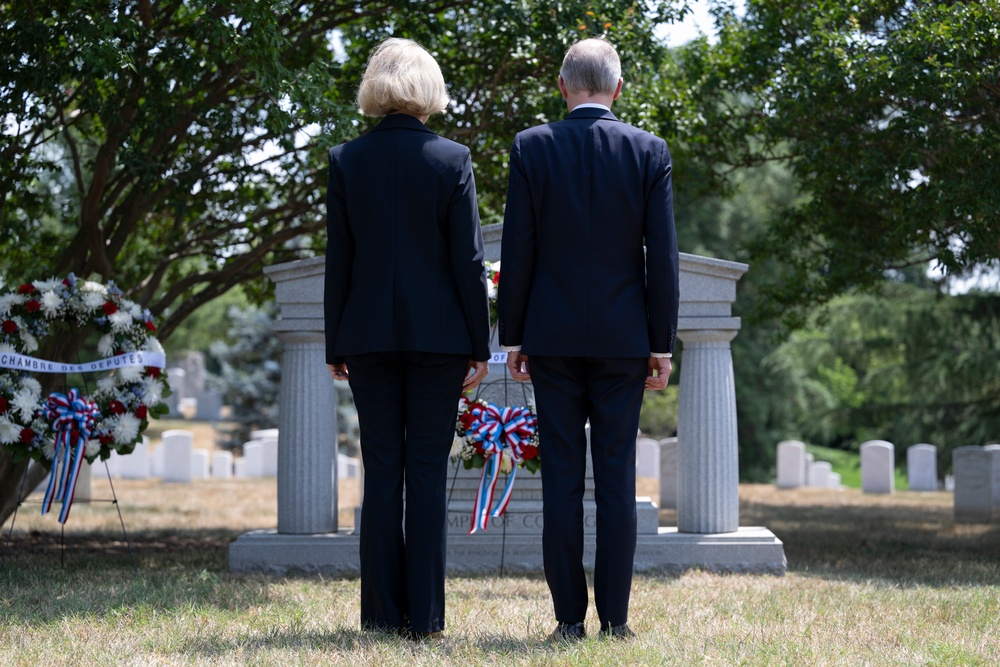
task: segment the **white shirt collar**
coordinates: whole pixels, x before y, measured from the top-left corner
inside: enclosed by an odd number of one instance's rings
[[[610,111],[610,108],[602,104],[596,103],[581,103],[574,107],[573,112],[579,109],[590,108],[594,108],[601,109],[605,111]]]

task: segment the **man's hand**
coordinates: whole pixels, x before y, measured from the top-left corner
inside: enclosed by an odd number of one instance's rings
[[[671,359],[668,357],[650,357],[648,361],[649,373],[644,386],[644,390],[662,390],[666,388],[669,377],[672,371]]]
[[[349,375],[346,362],[335,364],[329,364],[327,365],[332,378],[335,380],[349,380]]]
[[[472,389],[478,386],[488,373],[488,361],[475,361],[471,359],[468,362],[468,368],[471,372],[467,377],[463,383],[463,390],[467,390]]]
[[[516,381],[521,382],[530,381],[530,376],[528,359],[528,355],[522,355],[520,351],[510,351],[507,357],[507,366],[512,378]]]

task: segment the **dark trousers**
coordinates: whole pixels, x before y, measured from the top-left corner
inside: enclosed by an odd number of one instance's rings
[[[595,603],[602,628],[627,622],[636,541],[635,450],[639,415],[648,364],[647,359],[609,359],[530,356],[530,371],[535,392],[539,429],[543,494],[543,555],[545,576],[552,595],[556,620],[565,623],[584,622],[588,604],[588,590],[583,564],[584,541],[583,502],[586,467],[586,422],[590,420],[590,439],[597,511],[594,583]]]
[[[361,596],[361,624],[363,629],[411,629],[417,632],[443,631],[445,614],[446,498],[448,459],[454,435],[458,401],[467,368],[467,357],[415,352],[388,352],[347,357],[347,364],[361,431],[361,448],[365,472],[360,542]],[[405,518],[403,497],[405,480]]]

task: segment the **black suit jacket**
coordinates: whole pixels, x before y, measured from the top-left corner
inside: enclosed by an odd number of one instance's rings
[[[346,356],[385,351],[415,351],[466,355],[476,360],[489,359],[489,324],[483,244],[470,151],[461,145],[436,135],[414,117],[398,113],[385,118],[367,134],[331,149],[327,199],[328,240],[325,281],[326,362],[341,363]]]
[[[664,140],[617,120],[611,112],[595,108],[574,109],[564,120],[524,130],[515,137],[510,156],[510,173],[503,232],[501,278],[499,284],[499,333],[502,346],[521,345],[525,354],[574,357],[648,357],[651,352],[665,353],[674,351],[679,305],[678,254],[672,207],[671,158]]]

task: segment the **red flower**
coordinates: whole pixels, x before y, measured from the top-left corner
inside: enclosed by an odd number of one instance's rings
[[[498,271],[493,275],[492,280],[493,284],[496,285],[499,283],[500,275],[500,271]]]
[[[149,367],[145,367],[145,374],[155,379],[159,378],[160,374],[160,368],[152,366],[147,366]]]
[[[6,412],[8,408],[8,401],[6,397],[0,396],[0,414]]]
[[[525,460],[529,460],[537,458],[538,454],[538,447],[533,445],[523,445],[521,451],[522,458]]]
[[[103,304],[101,308],[106,315],[110,315],[118,311],[118,307],[113,303],[109,301]]]
[[[41,306],[39,302],[34,299],[30,299],[25,304],[25,308],[28,313],[33,313],[37,311]]]
[[[109,434],[103,434],[98,437],[99,442],[103,445],[107,445],[111,443],[113,437]]]
[[[15,333],[18,329],[17,325],[14,321],[10,320],[5,320],[0,328],[2,328],[3,332],[10,334]]]
[[[154,333],[157,331],[156,327],[152,321],[148,320],[145,321],[145,326],[147,330]]]
[[[475,418],[472,414],[468,411],[459,415],[459,421],[461,422],[464,431],[468,431],[475,420]]]
[[[71,286],[71,284],[68,278],[66,278],[61,281],[63,285],[67,286],[67,287]]]
[[[20,438],[21,442],[27,444],[34,440],[35,436],[34,431],[30,428],[25,427],[21,430],[20,434]]]
[[[473,442],[473,447],[476,453],[481,454],[485,454],[485,450],[481,441],[478,440]]]
[[[117,400],[110,401],[109,407],[112,412],[118,415],[122,415],[125,411],[125,407],[121,402]]]
[[[144,419],[147,417],[148,411],[147,407],[144,405],[140,405],[134,412],[135,416],[140,419]]]
[[[30,283],[26,283],[19,286],[17,290],[20,294],[29,294],[36,290],[35,289],[34,285]]]

